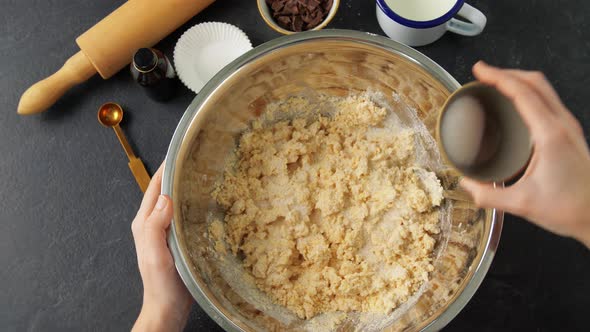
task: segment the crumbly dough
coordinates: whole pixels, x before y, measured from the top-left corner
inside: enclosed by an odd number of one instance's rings
[[[388,110],[378,106],[365,95],[330,100],[334,108],[332,116],[317,116],[311,119],[301,118],[265,125],[260,121],[253,122],[252,129],[242,135],[237,151],[237,161],[229,167],[212,196],[226,211],[225,221],[214,221],[209,230],[218,240],[222,238],[233,254],[243,258],[243,267],[255,278],[257,287],[270,296],[273,301],[290,309],[300,317],[307,319],[324,312],[353,311],[388,313],[405,301],[425,282],[433,269],[432,256],[439,228],[439,206],[442,199],[442,189],[435,175],[415,165],[415,133],[409,128],[392,129],[387,126]],[[283,108],[301,107],[301,99],[293,98],[284,103]],[[223,250],[219,240],[214,247]]]

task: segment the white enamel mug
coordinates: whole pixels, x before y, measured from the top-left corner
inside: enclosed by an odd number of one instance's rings
[[[485,15],[477,9],[461,0],[377,0],[376,11],[379,24],[387,36],[394,40],[410,46],[422,46],[438,40],[447,30],[465,36],[476,36],[482,32],[487,22]],[[467,22],[453,18],[456,15],[470,22]]]

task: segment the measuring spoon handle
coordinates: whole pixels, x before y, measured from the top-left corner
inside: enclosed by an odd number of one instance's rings
[[[134,153],[122,130],[118,124],[114,126],[113,127],[118,139],[126,153],[127,157],[131,160],[135,157]]]

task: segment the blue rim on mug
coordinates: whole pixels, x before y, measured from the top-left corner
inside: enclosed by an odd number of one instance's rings
[[[430,28],[440,25],[446,22],[452,18],[460,10],[463,5],[465,0],[457,0],[454,6],[446,13],[440,17],[432,20],[426,21],[416,21],[407,19],[395,13],[385,2],[385,0],[377,0],[377,4],[382,11],[391,19],[400,24],[413,28],[421,29]]]

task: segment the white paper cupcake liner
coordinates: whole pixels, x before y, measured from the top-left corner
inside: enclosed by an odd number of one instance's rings
[[[190,89],[196,93],[217,73],[225,66],[243,54],[252,49],[252,45],[246,34],[238,28],[230,24],[218,22],[208,22],[196,25],[186,31],[180,38],[175,46],[174,55],[174,61],[177,73],[181,81]]]

